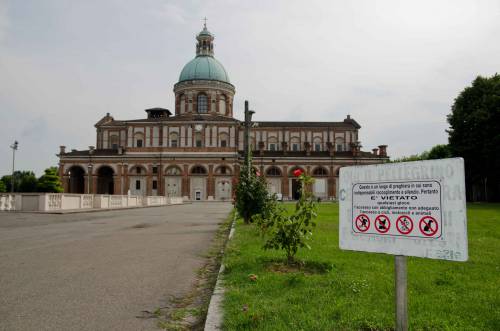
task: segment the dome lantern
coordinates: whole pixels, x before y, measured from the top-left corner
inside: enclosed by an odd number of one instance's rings
[[[203,29],[197,36],[196,38],[198,42],[197,41],[196,48],[196,56],[213,56],[214,54],[213,47],[213,43],[214,37],[208,30],[206,24],[206,17]]]

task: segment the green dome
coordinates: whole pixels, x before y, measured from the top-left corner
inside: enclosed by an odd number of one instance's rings
[[[230,83],[229,77],[226,71],[220,62],[217,61],[214,57],[210,56],[198,56],[186,64],[181,72],[179,79],[179,82],[191,80],[214,80],[223,82]]]

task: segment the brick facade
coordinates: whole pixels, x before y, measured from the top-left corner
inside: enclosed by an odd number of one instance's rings
[[[180,81],[174,85],[175,103],[174,117],[167,109],[157,108],[147,110],[147,118],[136,120],[116,120],[109,113],[96,123],[96,146],[83,151],[67,151],[63,145],[58,155],[60,159],[59,170],[65,192],[160,195],[174,195],[193,200],[219,200],[232,198],[239,173],[239,165],[243,158],[243,123],[233,117],[233,103],[235,88],[229,81],[197,78]],[[338,168],[349,165],[381,163],[388,160],[385,144],[368,152],[361,151],[358,136],[360,125],[348,115],[342,122],[258,122],[251,130],[250,144],[253,150],[253,164],[268,180],[271,191],[282,195],[285,200],[293,198],[294,181],[289,172],[298,167],[303,169],[317,179],[312,189],[319,198],[334,199],[337,195]],[[197,36],[197,56],[213,56],[213,36],[205,29]],[[277,169],[269,177],[266,172],[272,167]]]

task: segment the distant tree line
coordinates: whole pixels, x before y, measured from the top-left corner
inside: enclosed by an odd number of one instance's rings
[[[478,76],[473,82],[471,86],[466,87],[455,100],[451,112],[447,117],[450,128],[447,132],[449,136],[447,145],[436,145],[430,151],[393,160],[392,162],[401,162],[444,158],[451,157],[463,157],[465,164],[466,195],[468,201],[479,201],[500,202],[500,75],[496,74],[490,78]]]
[[[33,171],[14,171],[14,192],[23,192],[27,193],[32,192],[49,192],[58,193],[63,192],[62,184],[58,175],[57,167],[51,167],[46,169],[41,177],[37,178]],[[0,192],[12,192],[12,175],[6,175],[0,178]]]

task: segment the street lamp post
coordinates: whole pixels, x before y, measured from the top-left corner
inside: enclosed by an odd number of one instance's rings
[[[245,100],[245,132],[244,136],[245,160],[246,167],[247,165],[248,176],[250,175],[251,167],[251,154],[250,133],[250,129],[252,125],[251,118],[252,120],[252,116],[255,112],[251,110],[249,110],[249,104],[247,100]]]
[[[18,142],[17,140],[9,147],[11,148],[13,153],[12,162],[12,167],[11,186],[11,192],[14,193],[14,188],[15,180],[14,182],[15,170],[15,152],[18,148]]]

